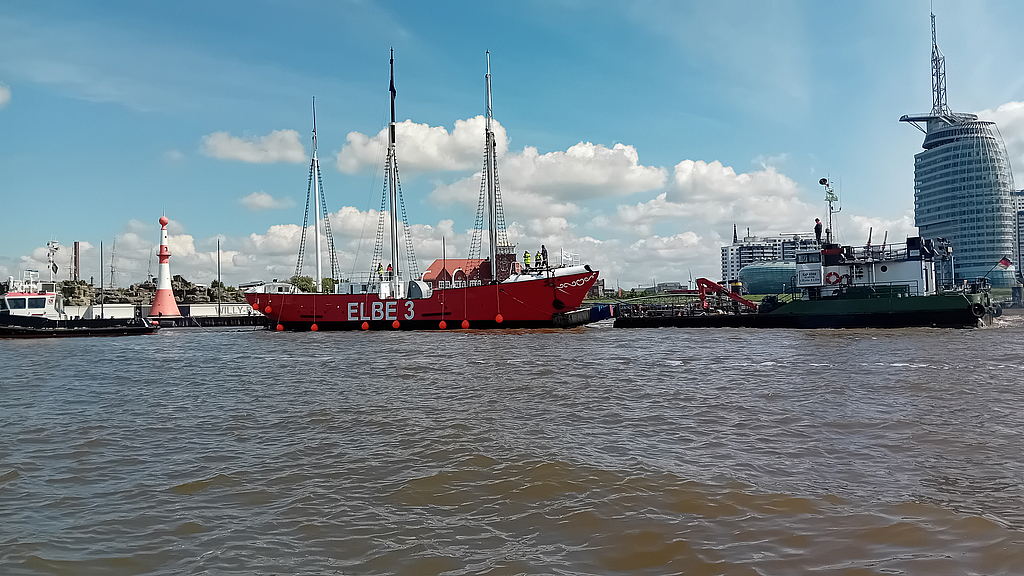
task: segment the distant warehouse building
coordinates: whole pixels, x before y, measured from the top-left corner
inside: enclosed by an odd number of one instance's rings
[[[924,238],[948,240],[953,248],[956,281],[987,276],[994,286],[1006,287],[1016,285],[1014,266],[996,270],[996,265],[1004,256],[1019,264],[1018,196],[1014,186],[1007,153],[995,123],[979,120],[975,114],[953,113],[946,102],[944,59],[936,44],[934,14],[932,14],[932,70],[933,102],[930,114],[904,115],[899,121],[911,123],[925,134],[922,152],[915,155],[915,223]]]

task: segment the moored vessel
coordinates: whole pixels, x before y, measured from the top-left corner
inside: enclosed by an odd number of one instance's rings
[[[953,285],[952,249],[947,242],[911,236],[904,243],[857,247],[833,244],[830,232],[825,241],[813,248],[797,250],[795,271],[787,290],[781,294],[767,296],[756,304],[706,279],[699,279],[699,299],[688,303],[618,306],[615,327],[663,327],[850,328],[954,327],[963,328],[989,324],[1002,310],[992,300],[986,278]],[[829,232],[831,228],[832,202],[836,200],[826,179],[822,179],[829,205]],[[949,264],[950,272],[947,280],[937,271],[937,264]],[[713,303],[709,293],[718,293]]]
[[[83,336],[118,336],[148,334],[156,332],[159,327],[143,318],[73,318],[65,313],[62,295],[57,289],[57,283],[53,277],[56,267],[53,257],[60,245],[52,241],[47,244],[50,281],[42,281],[37,270],[23,271],[21,279],[8,278],[6,292],[0,296],[0,337],[11,338],[41,338]]]
[[[383,194],[375,248],[370,270],[360,281],[337,282],[326,292],[321,285],[320,216],[314,217],[316,269],[313,292],[303,292],[290,283],[271,282],[250,288],[245,296],[253,308],[265,314],[277,330],[463,329],[568,327],[591,322],[590,311],[577,309],[599,274],[588,265],[550,266],[545,257],[533,267],[525,267],[516,260],[516,247],[507,240],[497,178],[495,142],[492,128],[489,59],[486,77],[486,107],[485,154],[478,221],[488,220],[488,257],[478,259],[472,273],[459,278],[442,257],[438,280],[426,281],[419,272],[400,187],[395,149],[396,127],[393,54],[391,60],[391,121],[388,128],[388,147],[385,168],[386,187]],[[316,148],[315,113],[309,187],[315,208],[324,207]],[[329,222],[325,211],[324,223],[333,274],[337,274]],[[385,247],[390,248],[390,261],[385,272]],[[296,276],[302,266],[303,236]],[[476,237],[472,245],[479,251],[482,238]]]

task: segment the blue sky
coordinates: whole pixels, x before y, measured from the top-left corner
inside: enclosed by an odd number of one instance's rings
[[[0,277],[37,265],[47,239],[87,242],[83,275],[98,275],[98,245],[117,243],[119,285],[144,279],[163,210],[171,219],[172,271],[204,281],[214,278],[216,241],[221,240],[225,278],[230,283],[290,276],[294,266],[307,183],[311,97],[316,95],[320,159],[343,272],[357,274],[368,265],[381,189],[378,134],[386,125],[389,48],[394,46],[400,127],[399,164],[419,258],[425,263],[439,256],[442,236],[452,252],[466,251],[475,211],[482,143],[484,51],[491,51],[494,114],[501,127],[499,170],[510,236],[523,248],[571,251],[624,287],[696,276],[719,277],[721,244],[731,241],[732,224],[756,234],[808,231],[824,210],[817,178],[830,175],[840,185],[844,206],[837,229],[846,242],[864,242],[869,226],[899,238],[913,232],[913,159],[923,137],[898,117],[930,109],[930,2],[558,2],[468,3],[370,2],[32,2],[13,0],[0,10]],[[998,122],[1015,168],[1024,162],[1024,61],[1024,7],[1014,2],[935,0],[939,45],[946,56],[948,99],[954,111],[977,112]]]

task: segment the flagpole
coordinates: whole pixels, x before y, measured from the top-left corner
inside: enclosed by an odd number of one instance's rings
[[[1005,260],[1009,261],[1009,259],[1005,256],[1001,258],[1001,260],[994,265],[982,278],[986,278],[987,280],[988,275]],[[1012,261],[1007,267],[1008,269],[1009,265],[1012,265]]]

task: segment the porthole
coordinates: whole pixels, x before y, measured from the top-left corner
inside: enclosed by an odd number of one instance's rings
[[[886,265],[882,265],[880,268],[881,272],[887,272],[887,267]]]

